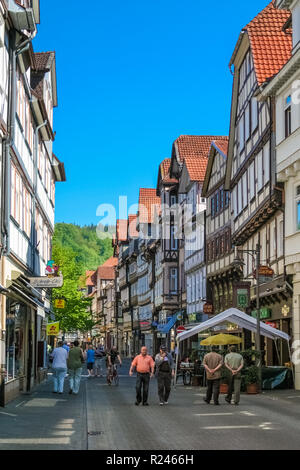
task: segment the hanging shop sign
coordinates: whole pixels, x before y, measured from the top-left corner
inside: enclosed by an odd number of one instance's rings
[[[245,309],[249,307],[250,301],[250,283],[240,283],[234,285],[234,293],[233,298],[234,304],[233,306],[240,309]]]
[[[50,336],[57,336],[59,333],[59,322],[53,322],[55,323],[51,323],[47,324],[47,335]]]
[[[66,305],[66,303],[65,299],[55,299],[54,303],[54,307],[60,309],[64,309]]]
[[[59,288],[63,286],[63,275],[56,277],[33,277],[29,278],[30,284],[32,287],[39,288]]]
[[[274,272],[273,269],[268,266],[262,265],[261,265],[258,270],[258,273],[259,277],[271,278],[274,276]],[[253,274],[256,279],[256,268],[253,273]]]
[[[214,311],[213,304],[209,302],[206,302],[203,306],[203,312],[204,314],[209,315],[213,314]]]

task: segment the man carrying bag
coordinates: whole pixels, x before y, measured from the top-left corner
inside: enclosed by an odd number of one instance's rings
[[[171,389],[172,375],[174,378],[175,370],[175,366],[174,361],[172,355],[168,353],[165,346],[160,346],[160,352],[155,356],[156,373],[158,384],[158,393],[160,402],[160,406],[167,405]]]

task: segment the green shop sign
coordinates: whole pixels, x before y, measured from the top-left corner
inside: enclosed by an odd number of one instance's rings
[[[249,290],[247,289],[237,289],[237,307],[240,308],[244,308],[248,307],[249,301]]]
[[[272,312],[270,308],[261,308],[260,311],[260,319],[266,319],[271,317],[271,314]],[[257,310],[253,310],[251,313],[251,316],[255,318],[257,318]]]

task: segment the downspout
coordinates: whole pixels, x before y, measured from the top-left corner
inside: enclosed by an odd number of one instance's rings
[[[34,274],[35,272],[35,260],[36,240],[35,219],[36,209],[36,205],[37,183],[37,172],[38,150],[38,136],[39,130],[43,127],[47,125],[48,121],[46,120],[35,129],[34,146],[34,173],[33,192],[33,196],[32,219],[31,236],[32,244],[32,270]]]

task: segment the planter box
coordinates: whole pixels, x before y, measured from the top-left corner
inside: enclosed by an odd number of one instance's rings
[[[246,387],[247,394],[258,394],[258,384],[247,384]]]
[[[228,384],[221,384],[220,387],[220,394],[228,394],[229,386]]]

